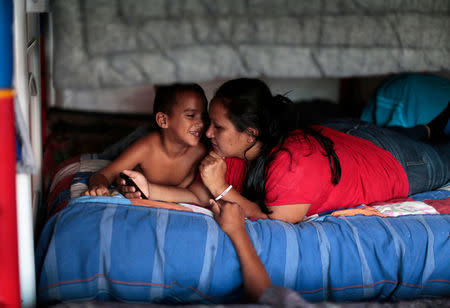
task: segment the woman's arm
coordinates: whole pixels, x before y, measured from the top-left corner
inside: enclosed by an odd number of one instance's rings
[[[131,170],[123,170],[122,172],[130,177],[149,199],[176,202],[192,203],[203,206],[209,205],[210,194],[206,187],[200,181],[194,180],[187,188],[155,184],[148,182],[142,173]],[[140,193],[136,191],[134,187],[130,186],[126,186],[123,180],[119,181],[120,191],[124,194],[126,198],[141,198]]]
[[[244,214],[241,207],[237,203],[217,202],[211,199],[211,209],[214,214],[214,218],[218,223],[224,232],[228,235],[232,242],[238,256],[241,265],[244,287],[249,298],[252,302],[256,302],[266,289],[271,285],[271,281],[263,264],[258,256],[246,231],[244,220]]]
[[[299,204],[276,206],[269,206],[268,208],[272,213],[268,215],[262,212],[257,204],[249,200],[243,196],[233,188],[222,197],[223,200],[230,202],[234,202],[240,205],[243,210],[245,217],[264,218],[276,219],[279,220],[292,223],[296,223],[302,221],[309,209],[310,204]],[[200,172],[202,179],[214,198],[218,196],[228,188],[229,184],[225,181],[226,165],[224,159],[214,152],[210,152],[205,158],[200,165]]]
[[[249,200],[243,196],[236,190],[233,188],[227,192],[221,199],[228,202],[236,203],[240,205],[244,213],[245,217],[260,218],[266,219],[270,217],[267,214],[263,213],[259,207],[256,203]],[[225,182],[222,188],[218,188],[220,186],[215,186],[216,188],[212,188],[213,191],[211,193],[214,198],[220,195],[229,185]]]
[[[202,161],[199,168],[203,183],[208,189],[213,197],[216,198],[228,188],[229,184],[226,182],[225,177],[227,167],[224,159],[214,152],[210,152]],[[249,200],[243,196],[236,190],[233,188],[222,197],[223,200],[230,202],[234,202],[240,205],[244,212],[245,217],[264,218],[268,218],[268,216],[262,212],[257,204]]]
[[[268,205],[268,209],[273,212],[267,216],[272,219],[275,219],[295,224],[303,220],[310,207],[310,204],[294,204],[292,205],[269,206]]]
[[[206,187],[199,181],[195,180],[193,183],[186,188],[171,186],[160,185],[149,183],[149,193],[151,198],[155,200],[161,200],[173,202],[177,202],[192,203],[203,206],[209,206],[209,200],[211,197]]]

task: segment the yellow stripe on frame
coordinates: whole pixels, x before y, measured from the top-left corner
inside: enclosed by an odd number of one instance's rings
[[[9,98],[14,97],[14,90],[10,89],[11,90],[0,90],[0,98]]]

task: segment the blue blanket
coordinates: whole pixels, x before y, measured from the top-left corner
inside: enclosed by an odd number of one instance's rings
[[[156,208],[133,206],[128,200],[114,197],[81,197],[72,200],[67,207],[52,217],[43,231],[37,248],[36,259],[38,278],[38,298],[41,303],[70,300],[116,300],[128,302],[141,302],[226,303],[238,301],[242,295],[242,280],[238,259],[230,240],[209,215]],[[274,284],[292,288],[309,301],[398,300],[450,295],[450,215],[412,215],[388,218],[369,216],[334,217],[327,215],[319,221],[303,222],[295,225],[273,220],[246,221],[247,231]]]

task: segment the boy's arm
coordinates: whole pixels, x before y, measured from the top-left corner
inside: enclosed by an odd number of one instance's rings
[[[191,203],[207,207],[210,196],[209,192],[205,186],[200,181],[194,180],[187,188],[164,185],[150,183],[140,172],[129,170],[123,170],[122,172],[129,176],[149,199],[173,202],[178,202]],[[134,187],[121,185],[120,189],[126,198],[141,198],[140,193],[135,191]]]
[[[104,168],[93,175],[89,180],[89,186],[88,190],[83,193],[83,195],[98,196],[104,196],[109,194],[108,186],[111,185],[120,172],[124,169],[131,169],[138,165],[141,161],[143,156],[145,156],[146,147],[147,147],[145,139],[141,138],[124,151],[121,155],[109,164]]]
[[[230,238],[235,248],[241,265],[244,287],[249,298],[252,302],[256,302],[266,289],[271,285],[271,281],[263,264],[257,254],[246,231],[245,227],[243,211],[239,205],[235,203],[223,202],[211,200],[211,210],[213,211],[215,219],[223,230]]]
[[[158,200],[168,201],[173,202],[178,202],[191,203],[203,206],[208,206],[208,201],[210,197],[209,191],[206,188],[201,182],[195,180],[191,185],[186,188],[172,186],[168,186],[149,183],[149,195],[151,199]]]

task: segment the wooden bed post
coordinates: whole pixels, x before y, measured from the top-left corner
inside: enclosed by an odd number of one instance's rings
[[[13,10],[13,5],[11,0],[1,0],[0,5],[0,106],[1,110],[0,114],[0,131],[2,134],[2,151],[0,151],[0,187],[2,187],[2,192],[0,196],[0,270],[1,274],[0,283],[0,306],[11,307],[20,307],[20,295],[17,234],[16,193],[15,179],[16,175],[16,154],[15,135],[14,112],[14,99],[12,87],[13,59],[13,42],[12,38]]]

